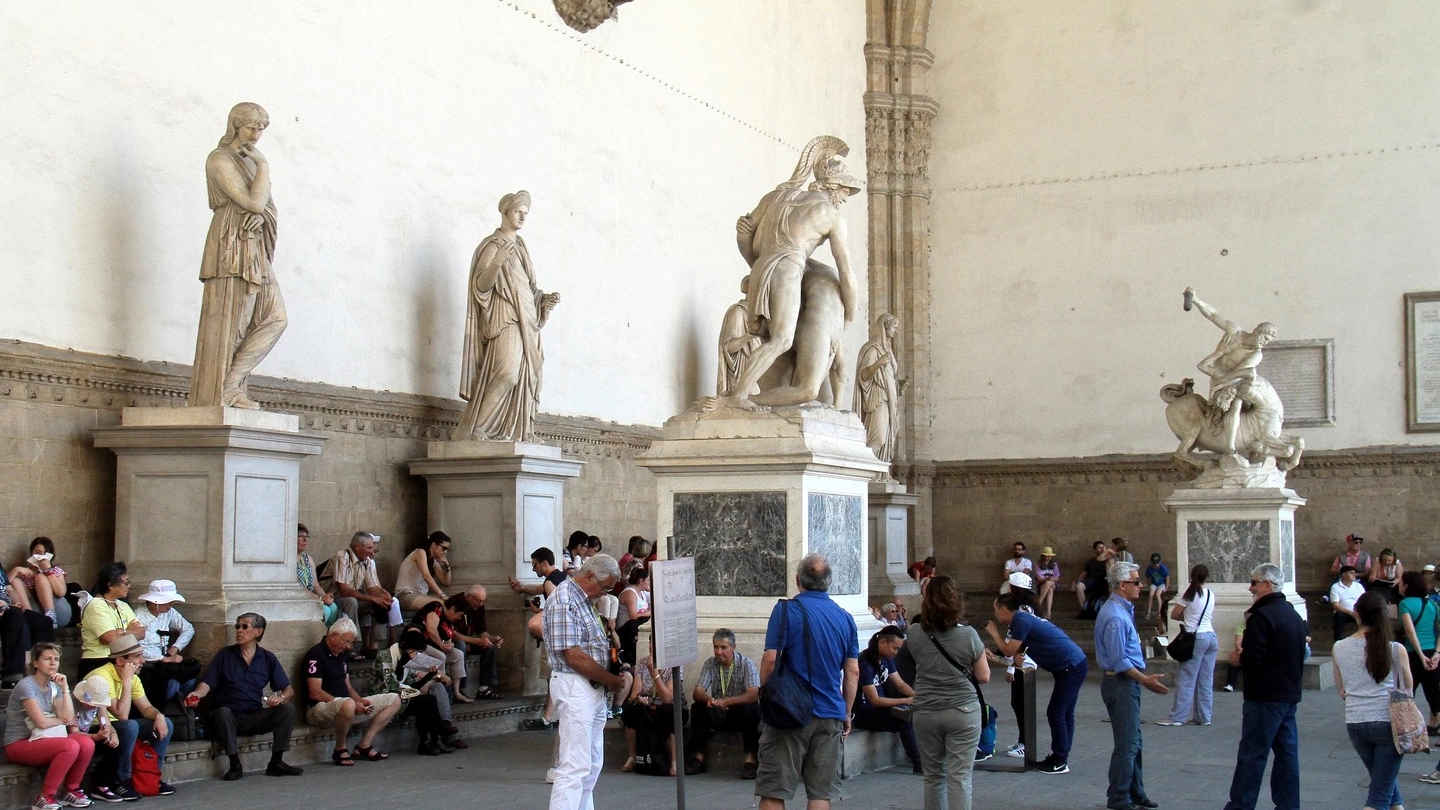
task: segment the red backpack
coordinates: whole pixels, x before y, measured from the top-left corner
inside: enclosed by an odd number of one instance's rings
[[[135,791],[143,796],[156,796],[159,792],[159,784],[161,780],[161,765],[156,750],[149,742],[140,741],[135,744],[132,757],[132,786]]]

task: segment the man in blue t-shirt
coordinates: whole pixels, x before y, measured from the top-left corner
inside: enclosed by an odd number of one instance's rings
[[[1065,632],[1048,621],[1020,609],[1015,595],[1006,593],[999,596],[993,604],[994,620],[986,623],[986,631],[1004,656],[1013,657],[1022,651],[1029,655],[1037,665],[1054,676],[1054,687],[1047,708],[1047,717],[1052,737],[1052,750],[1050,755],[1036,765],[1037,770],[1049,774],[1068,773],[1068,758],[1072,745],[1075,727],[1074,712],[1080,690],[1085,681],[1088,670],[1085,654]],[[1002,639],[996,621],[1009,625],[1008,633]]]
[[[800,561],[795,578],[799,591],[793,600],[778,602],[770,615],[760,673],[762,685],[776,668],[777,652],[783,654],[783,666],[809,686],[813,701],[813,716],[806,726],[796,729],[780,729],[764,724],[760,741],[759,766],[755,791],[761,810],[782,810],[803,777],[810,810],[826,810],[840,783],[841,738],[851,730],[851,714],[858,683],[858,631],[852,616],[827,596],[832,577],[829,563],[823,555],[809,554]]]

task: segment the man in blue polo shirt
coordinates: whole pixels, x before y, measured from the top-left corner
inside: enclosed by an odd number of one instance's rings
[[[799,591],[793,600],[778,602],[770,616],[760,671],[762,685],[776,667],[777,651],[783,652],[785,667],[795,672],[809,686],[813,699],[813,716],[806,726],[796,729],[778,729],[767,724],[762,727],[755,795],[760,796],[760,810],[782,810],[803,777],[810,810],[827,810],[840,782],[841,738],[851,731],[851,713],[858,685],[858,631],[853,617],[827,595],[832,579],[830,566],[824,555],[809,554],[800,561],[795,578]],[[782,625],[785,633],[783,651],[780,639]],[[805,640],[808,627],[808,650]]]
[[[1051,754],[1036,764],[1036,769],[1047,774],[1068,774],[1068,758],[1072,745],[1075,727],[1074,713],[1079,694],[1088,672],[1085,654],[1065,632],[1050,622],[1034,615],[1028,608],[1021,611],[1017,597],[1007,592],[996,599],[993,606],[995,621],[987,622],[986,631],[1003,655],[1013,658],[1023,650],[1037,665],[1054,676],[1054,685],[1047,708],[1047,717],[1052,737]],[[1010,626],[1005,638],[1000,637],[996,621]]]
[[[1102,697],[1111,722],[1114,747],[1109,767],[1106,807],[1112,810],[1131,810],[1159,807],[1146,794],[1142,773],[1141,701],[1140,686],[1162,696],[1168,693],[1159,676],[1146,676],[1144,658],[1134,618],[1134,601],[1140,597],[1140,568],[1133,563],[1115,560],[1106,571],[1111,594],[1098,613],[1095,630],[1096,659],[1103,672]]]
[[[265,775],[274,776],[300,775],[303,769],[284,763],[282,756],[288,750],[295,717],[292,686],[275,655],[260,646],[266,624],[264,617],[254,613],[244,613],[237,618],[235,626],[236,644],[218,650],[196,689],[187,696],[186,705],[193,706],[213,690],[215,708],[211,722],[212,738],[220,742],[229,758],[229,769],[223,778],[228,781],[238,780],[245,774],[238,752],[238,736],[272,731],[272,756]],[[267,685],[274,691],[268,698],[262,693]]]

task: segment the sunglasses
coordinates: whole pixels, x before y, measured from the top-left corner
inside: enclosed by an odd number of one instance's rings
[[[238,630],[243,630],[256,629],[255,625],[251,624],[243,624],[237,623],[234,628]]]

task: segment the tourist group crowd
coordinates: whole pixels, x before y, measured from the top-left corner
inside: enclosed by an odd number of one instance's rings
[[[144,795],[170,795],[176,789],[159,777],[169,743],[183,733],[190,740],[202,729],[230,759],[225,781],[244,777],[237,738],[269,732],[273,744],[268,776],[296,776],[303,770],[284,761],[298,712],[295,687],[274,654],[262,646],[267,620],[257,613],[243,613],[234,621],[235,644],[219,649],[206,665],[185,653],[196,632],[177,607],[186,601],[172,580],[157,579],[130,605],[131,580],[124,562],[105,564],[89,592],[66,582],[49,538],[36,538],[25,564],[0,578],[0,635],[5,683],[13,687],[7,706],[3,745],[9,762],[44,768],[41,794],[33,802],[37,810],[139,800]],[[318,568],[307,552],[310,531],[301,523],[297,532],[297,580],[322,604],[327,632],[302,660],[304,722],[336,731],[332,760],[338,767],[390,758],[373,746],[377,735],[397,716],[412,716],[420,735],[419,754],[441,755],[467,746],[453,720],[452,703],[498,698],[495,656],[504,639],[486,631],[486,589],[478,584],[450,595],[449,536],[434,532],[402,561],[394,593],[380,586],[374,559],[379,537],[358,531],[347,546]],[[72,686],[60,666],[60,648],[52,641],[56,627],[70,623],[72,615],[81,633],[80,681]],[[349,660],[373,657],[371,694],[362,694],[349,679]],[[462,693],[466,652],[481,659],[475,699]],[[347,735],[358,727],[361,735],[352,753]]]

